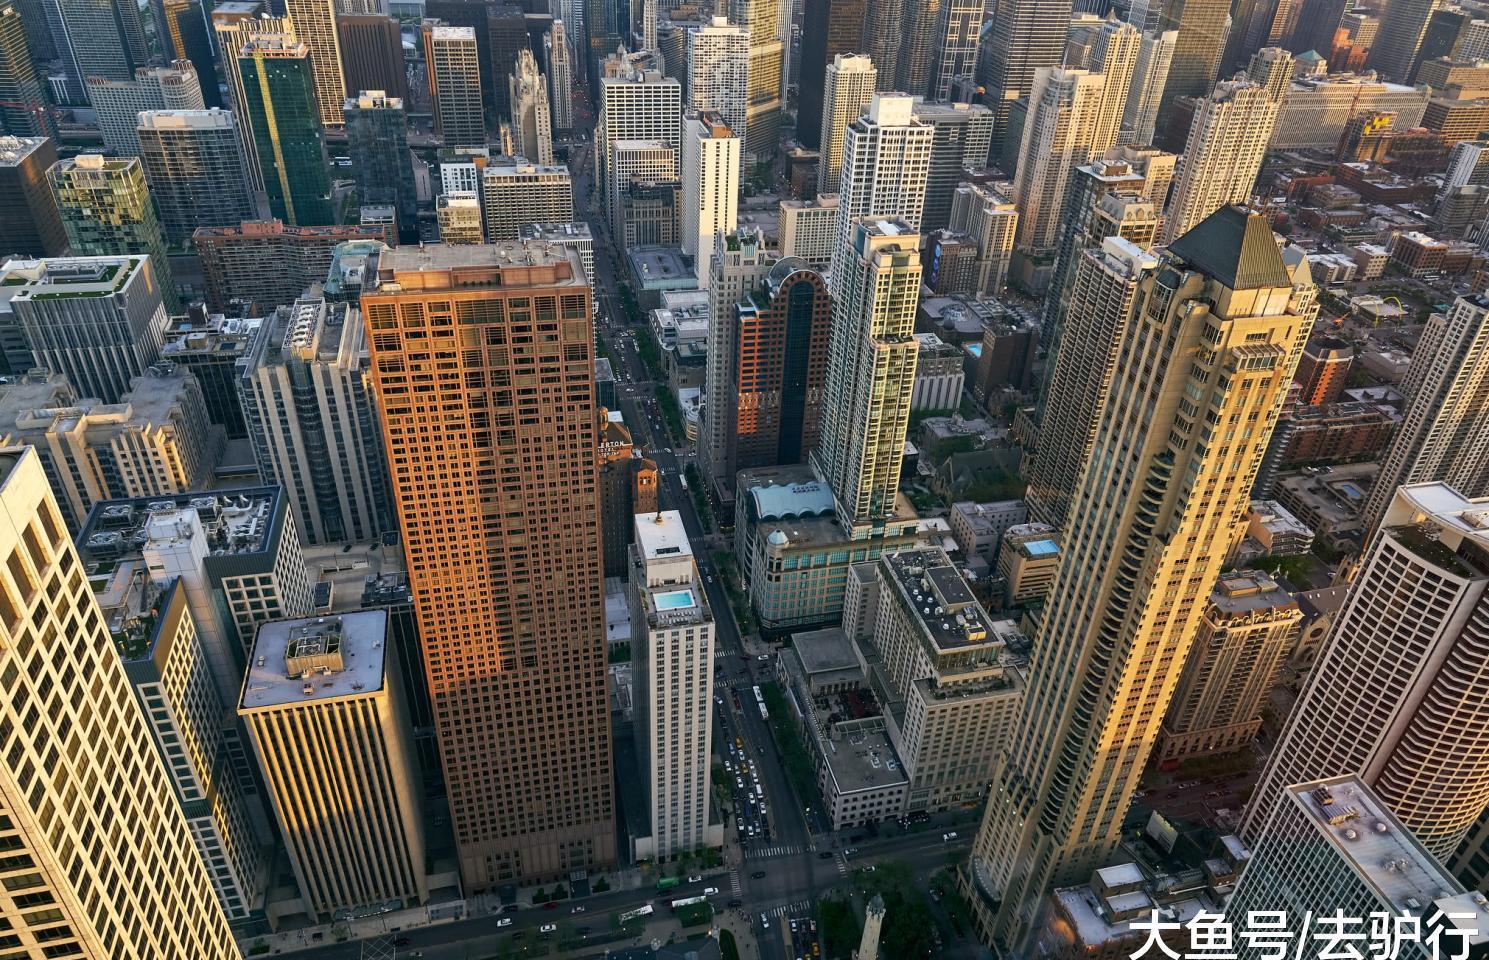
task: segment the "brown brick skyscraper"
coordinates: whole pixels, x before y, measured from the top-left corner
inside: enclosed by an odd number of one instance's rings
[[[464,883],[470,892],[515,880],[545,879],[614,862],[613,800],[607,698],[590,293],[577,254],[542,242],[510,242],[487,246],[402,247],[381,255],[377,288],[362,295],[390,463]]]

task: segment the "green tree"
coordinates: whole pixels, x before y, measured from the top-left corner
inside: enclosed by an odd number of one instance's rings
[[[818,904],[818,921],[824,960],[835,960],[849,957],[858,946],[861,938],[861,927],[850,905],[835,898],[824,898]]]
[[[720,929],[719,936],[722,960],[741,960],[736,940],[732,932],[728,928]]]

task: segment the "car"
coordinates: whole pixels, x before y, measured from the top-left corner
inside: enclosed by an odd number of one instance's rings
[[[853,855],[857,853],[857,847],[847,847],[842,851],[844,856],[847,857]]]
[[[692,875],[687,877],[686,883],[694,883],[702,881],[702,875]]]
[[[584,913],[586,909],[584,906],[580,905],[581,906],[576,906],[571,909],[571,914],[577,914]]]
[[[557,928],[557,924],[549,923],[541,926],[539,932],[545,934],[556,932]]]
[[[551,901],[543,904],[543,909],[548,910],[554,910],[558,908],[559,904],[555,901]]]
[[[499,928],[503,928],[509,926],[513,923],[513,919],[510,917],[504,917],[499,919],[496,925]]]
[[[825,860],[833,858],[833,853],[830,851],[822,851],[818,853],[819,859],[823,859]]]
[[[751,879],[763,879],[766,875],[766,871],[755,871],[750,874]]]
[[[703,896],[711,896],[719,894],[719,889],[715,887],[706,887],[703,891]]]
[[[743,790],[744,788],[744,783],[742,777],[736,777],[736,784],[737,788]]]
[[[758,655],[756,658],[757,661],[764,662],[768,662],[770,659],[770,655]]]
[[[943,842],[949,842],[958,838],[957,832],[954,831],[943,834]]]
[[[760,913],[760,921],[762,929],[768,930],[770,926],[768,918],[765,913]]]

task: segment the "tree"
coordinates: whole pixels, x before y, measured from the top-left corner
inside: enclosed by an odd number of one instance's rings
[[[818,920],[824,959],[849,958],[860,943],[861,928],[852,908],[846,903],[834,898],[824,898],[818,904]]]
[[[722,960],[740,960],[740,956],[736,941],[732,931],[725,929],[721,929],[719,935],[721,954]]]

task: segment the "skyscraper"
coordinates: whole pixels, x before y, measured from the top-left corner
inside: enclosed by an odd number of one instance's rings
[[[363,204],[391,204],[396,208],[401,235],[414,235],[417,228],[417,199],[412,160],[408,145],[407,118],[403,101],[380,90],[363,90],[355,98],[348,98],[343,108],[348,144],[348,153],[356,179],[359,201]]]
[[[574,77],[572,55],[563,20],[555,20],[545,39],[546,64],[548,69],[549,101],[552,114],[552,125],[555,131],[567,134],[573,127],[573,83]]]
[[[551,114],[547,82],[538,69],[537,63],[530,50],[524,49],[519,52],[515,71],[509,78],[509,95],[514,143],[520,156],[540,165],[552,165],[554,161]]]
[[[864,0],[803,0],[803,25],[800,40],[800,65],[797,72],[798,102],[796,137],[806,148],[815,149],[822,147],[820,137],[826,82],[826,68],[840,54],[849,54],[860,49],[864,14]]]
[[[249,121],[250,111],[238,59],[246,47],[259,37],[278,37],[288,42],[292,40],[289,18],[252,16],[251,12],[222,5],[213,10],[211,16],[217,48],[222,51],[223,75],[230,105],[242,140],[253,189],[257,194],[265,189],[253,129]]]
[[[179,61],[168,65],[139,68],[129,80],[116,80],[93,76],[86,79],[89,98],[95,110],[104,145],[114,153],[126,156],[138,155],[137,118],[139,113],[148,110],[201,110],[205,108],[201,79],[190,61]]]
[[[117,0],[56,0],[74,68],[80,80],[95,76],[115,80],[130,80],[137,68],[148,64],[149,57],[138,5]]]
[[[166,59],[174,61],[190,61],[200,78],[207,78],[201,84],[203,103],[207,109],[224,107],[216,79],[216,63],[213,50],[211,33],[200,0],[163,0],[159,8],[163,25],[160,29],[164,35]]]
[[[984,293],[993,296],[1000,296],[1004,289],[1013,251],[1019,217],[1017,207],[1005,193],[988,185],[965,183],[958,186],[953,196],[949,228],[968,237],[977,245],[976,275],[972,285],[973,294]]]
[[[990,148],[993,125],[992,112],[980,104],[929,102],[919,101],[914,108],[915,118],[932,129],[933,133],[921,223],[925,233],[944,228],[949,224],[955,191],[965,177],[965,170],[983,167]]]
[[[137,130],[140,160],[159,214],[166,241],[174,248],[186,248],[197,227],[232,225],[254,217],[256,210],[250,191],[246,166],[232,112],[216,109],[204,111],[142,111]]]
[[[485,235],[488,242],[517,239],[523,225],[542,222],[566,222],[574,219],[574,198],[572,178],[567,166],[545,166],[516,161],[509,163],[487,165],[482,176],[482,205],[484,213]]]
[[[1019,98],[1029,98],[1032,105],[1036,70],[1058,66],[1062,61],[1071,7],[1069,0],[1030,0],[1026,2],[998,4],[985,34],[986,40],[979,55],[978,71],[984,91],[984,102],[994,113],[993,152],[1007,162],[1017,157],[1020,143],[1007,141],[1009,110]]]
[[[1114,118],[1104,109],[1108,103],[1103,75],[1081,70],[1042,67],[1036,73],[1014,181],[1014,198],[1020,212],[1018,246],[1034,250],[1050,249],[1056,245],[1063,202],[1072,171],[1110,146],[1115,137]]]
[[[0,249],[25,256],[35,257],[63,255],[67,249],[67,238],[47,176],[47,170],[58,161],[55,146],[49,138],[0,136]]]
[[[249,41],[238,55],[237,66],[245,110],[242,118],[252,136],[258,167],[272,216],[292,226],[326,225],[334,222],[329,181],[308,48],[304,43],[282,36],[262,36]]]
[[[847,249],[837,255],[842,266],[834,273],[831,329],[821,439],[813,454],[813,462],[834,493],[840,522],[874,524],[892,515],[906,436],[919,346],[913,335],[921,272],[918,237],[909,222],[866,216],[850,220]]]
[[[744,130],[744,147],[747,154],[758,159],[773,158],[777,148],[784,93],[783,81],[786,68],[786,46],[782,32],[781,0],[727,0],[729,21],[746,28],[750,35],[747,118]]]
[[[688,103],[695,110],[717,112],[727,126],[743,139],[748,112],[748,74],[750,59],[750,33],[744,26],[731,25],[726,17],[714,17],[709,24],[690,28],[687,32],[687,63]]]
[[[1443,482],[1397,487],[1343,606],[1252,795],[1241,824],[1243,836],[1254,843],[1285,798],[1286,786],[1331,773],[1359,775],[1434,856],[1446,860],[1484,809],[1489,795],[1489,755],[1481,736],[1489,717],[1485,678],[1489,673],[1489,532],[1483,525],[1489,499],[1468,499]]]
[[[96,154],[84,154],[55,164],[48,174],[73,256],[113,256],[127,254],[146,254],[151,256],[153,279],[168,310],[175,312],[177,304],[164,235],[157,219],[141,163],[137,158],[105,158]]]
[[[876,84],[877,70],[868,56],[838,54],[826,67],[824,95],[821,111],[822,122],[819,133],[820,153],[817,190],[818,194],[836,193],[842,166],[844,136],[849,125],[858,119],[863,107],[872,99]]]
[[[894,75],[894,89],[916,96],[926,96],[928,87],[933,83],[935,69],[934,58],[938,43],[937,30],[943,27],[948,0],[922,0],[922,2],[903,4],[897,37],[898,47]]]
[[[1489,298],[1475,295],[1457,298],[1445,313],[1434,313],[1428,319],[1400,388],[1407,400],[1398,429],[1383,460],[1364,510],[1367,531],[1373,530],[1393,500],[1397,486],[1435,481],[1447,482],[1467,498],[1489,496],[1489,318]]]
[[[684,253],[694,258],[701,288],[707,288],[715,237],[734,233],[736,226],[740,176],[741,140],[717,113],[684,113],[680,173],[682,183],[681,220],[681,246]]]
[[[16,447],[0,454],[0,512],[8,519],[0,533],[0,550],[10,559],[0,583],[0,626],[7,640],[0,648],[4,668],[3,745],[0,779],[7,797],[5,844],[18,867],[33,863],[38,869],[17,876],[4,904],[6,915],[33,921],[11,929],[12,943],[25,956],[68,953],[131,960],[235,960],[240,954],[193,840],[161,754],[155,750],[145,709],[130,693],[128,678],[89,587],[68,580],[82,568],[33,448]],[[74,802],[73,785],[91,784],[89,802]],[[111,895],[93,899],[90,892],[112,890]],[[175,919],[171,922],[141,922],[146,917]],[[113,835],[115,840],[94,845],[94,839]]]
[[[464,887],[468,891],[608,866],[615,858],[597,474],[591,302],[577,251],[505,242],[490,246],[400,247],[378,259],[378,287],[363,293],[361,303],[371,336],[373,368],[431,696]],[[433,376],[436,394],[461,411],[456,419],[429,420],[410,380]],[[413,334],[450,341],[459,370],[446,370]],[[500,386],[512,377],[533,378],[533,386],[516,393]],[[516,340],[535,334],[549,328],[529,349]],[[457,350],[457,342],[484,346]]]
[[[849,124],[845,131],[842,169],[838,189],[839,198],[837,236],[831,275],[834,286],[847,274],[841,265],[856,255],[851,248],[857,219],[873,217],[904,221],[913,233],[918,231],[922,216],[934,130],[914,116],[914,100],[898,94],[877,94],[872,97],[866,110]]]
[[[359,92],[379,90],[392,98],[409,101],[408,78],[405,70],[400,23],[392,17],[378,14],[338,14],[336,20],[345,86],[350,98]]]
[[[526,16],[522,7],[512,2],[483,3],[486,9],[486,33],[488,41],[489,67],[492,77],[495,114],[499,117],[511,116],[510,89],[506,80],[516,70],[517,60],[522,50],[529,48]]]
[[[676,510],[635,515],[629,579],[632,622],[640,625],[634,636],[636,734],[650,827],[650,858],[668,858],[709,845],[711,700],[715,659],[714,619],[681,517]]]
[[[1441,6],[1441,0],[1397,0],[1385,8],[1374,43],[1370,47],[1368,64],[1387,80],[1405,83],[1409,78],[1421,43],[1432,15]]]
[[[1228,206],[1170,245],[1162,266],[1140,280],[1136,310],[1150,319],[1127,327],[1100,362],[1114,371],[1072,503],[1063,552],[1035,646],[1024,712],[995,781],[967,874],[976,927],[984,940],[1010,952],[1022,949],[1039,903],[1052,886],[1086,877],[1118,844],[1123,820],[1184,662],[1207,591],[1225,559],[1213,544],[1232,541],[1313,314],[1312,283],[1289,272],[1264,217]],[[1189,405],[1224,424],[1232,417],[1253,427],[1233,437],[1214,438],[1204,419],[1186,415]]]
[[[1216,83],[1213,94],[1203,99],[1191,123],[1184,152],[1184,161],[1171,190],[1164,235],[1165,241],[1171,241],[1189,231],[1223,205],[1248,202],[1276,119],[1279,104],[1263,87],[1248,79]]]
[[[36,74],[19,5],[0,3],[0,134],[22,137],[55,137],[56,129],[41,83]]]
[[[1230,0],[1149,0],[1155,4],[1162,3],[1163,11],[1159,30],[1177,32],[1168,78],[1163,95],[1163,111],[1166,115],[1174,99],[1181,96],[1202,97],[1209,95],[1211,86],[1215,81],[1224,45],[1227,18],[1230,11]]]
[[[594,141],[596,153],[595,171],[602,198],[602,208],[611,212],[612,236],[620,236],[622,224],[614,213],[619,207],[619,193],[625,190],[629,182],[613,170],[613,155],[616,144],[622,141],[641,141],[657,143],[674,151],[680,150],[681,126],[681,85],[675,78],[664,76],[653,56],[644,54],[620,54],[606,60],[599,83],[599,114]]]
[[[1143,34],[1124,108],[1118,139],[1118,143],[1146,145],[1153,142],[1158,114],[1171,65],[1172,58],[1178,35],[1177,31]]]
[[[296,39],[306,47],[320,125],[324,127],[340,127],[343,121],[342,110],[348,93],[342,73],[342,58],[333,0],[283,0]]]
[[[483,147],[487,144],[481,92],[482,81],[475,30],[467,27],[452,27],[425,20],[423,27],[423,42],[436,127],[445,147]]]
[[[903,3],[892,0],[865,0],[862,41],[858,48],[871,59],[878,70],[877,89],[884,92],[891,92],[898,78],[898,66],[900,50],[904,41],[903,24]]]
[[[946,100],[951,98],[953,83],[959,80],[971,81],[975,72],[981,29],[984,23],[984,6],[974,0],[944,0],[943,13],[937,28],[933,73],[928,94],[934,100]]]

